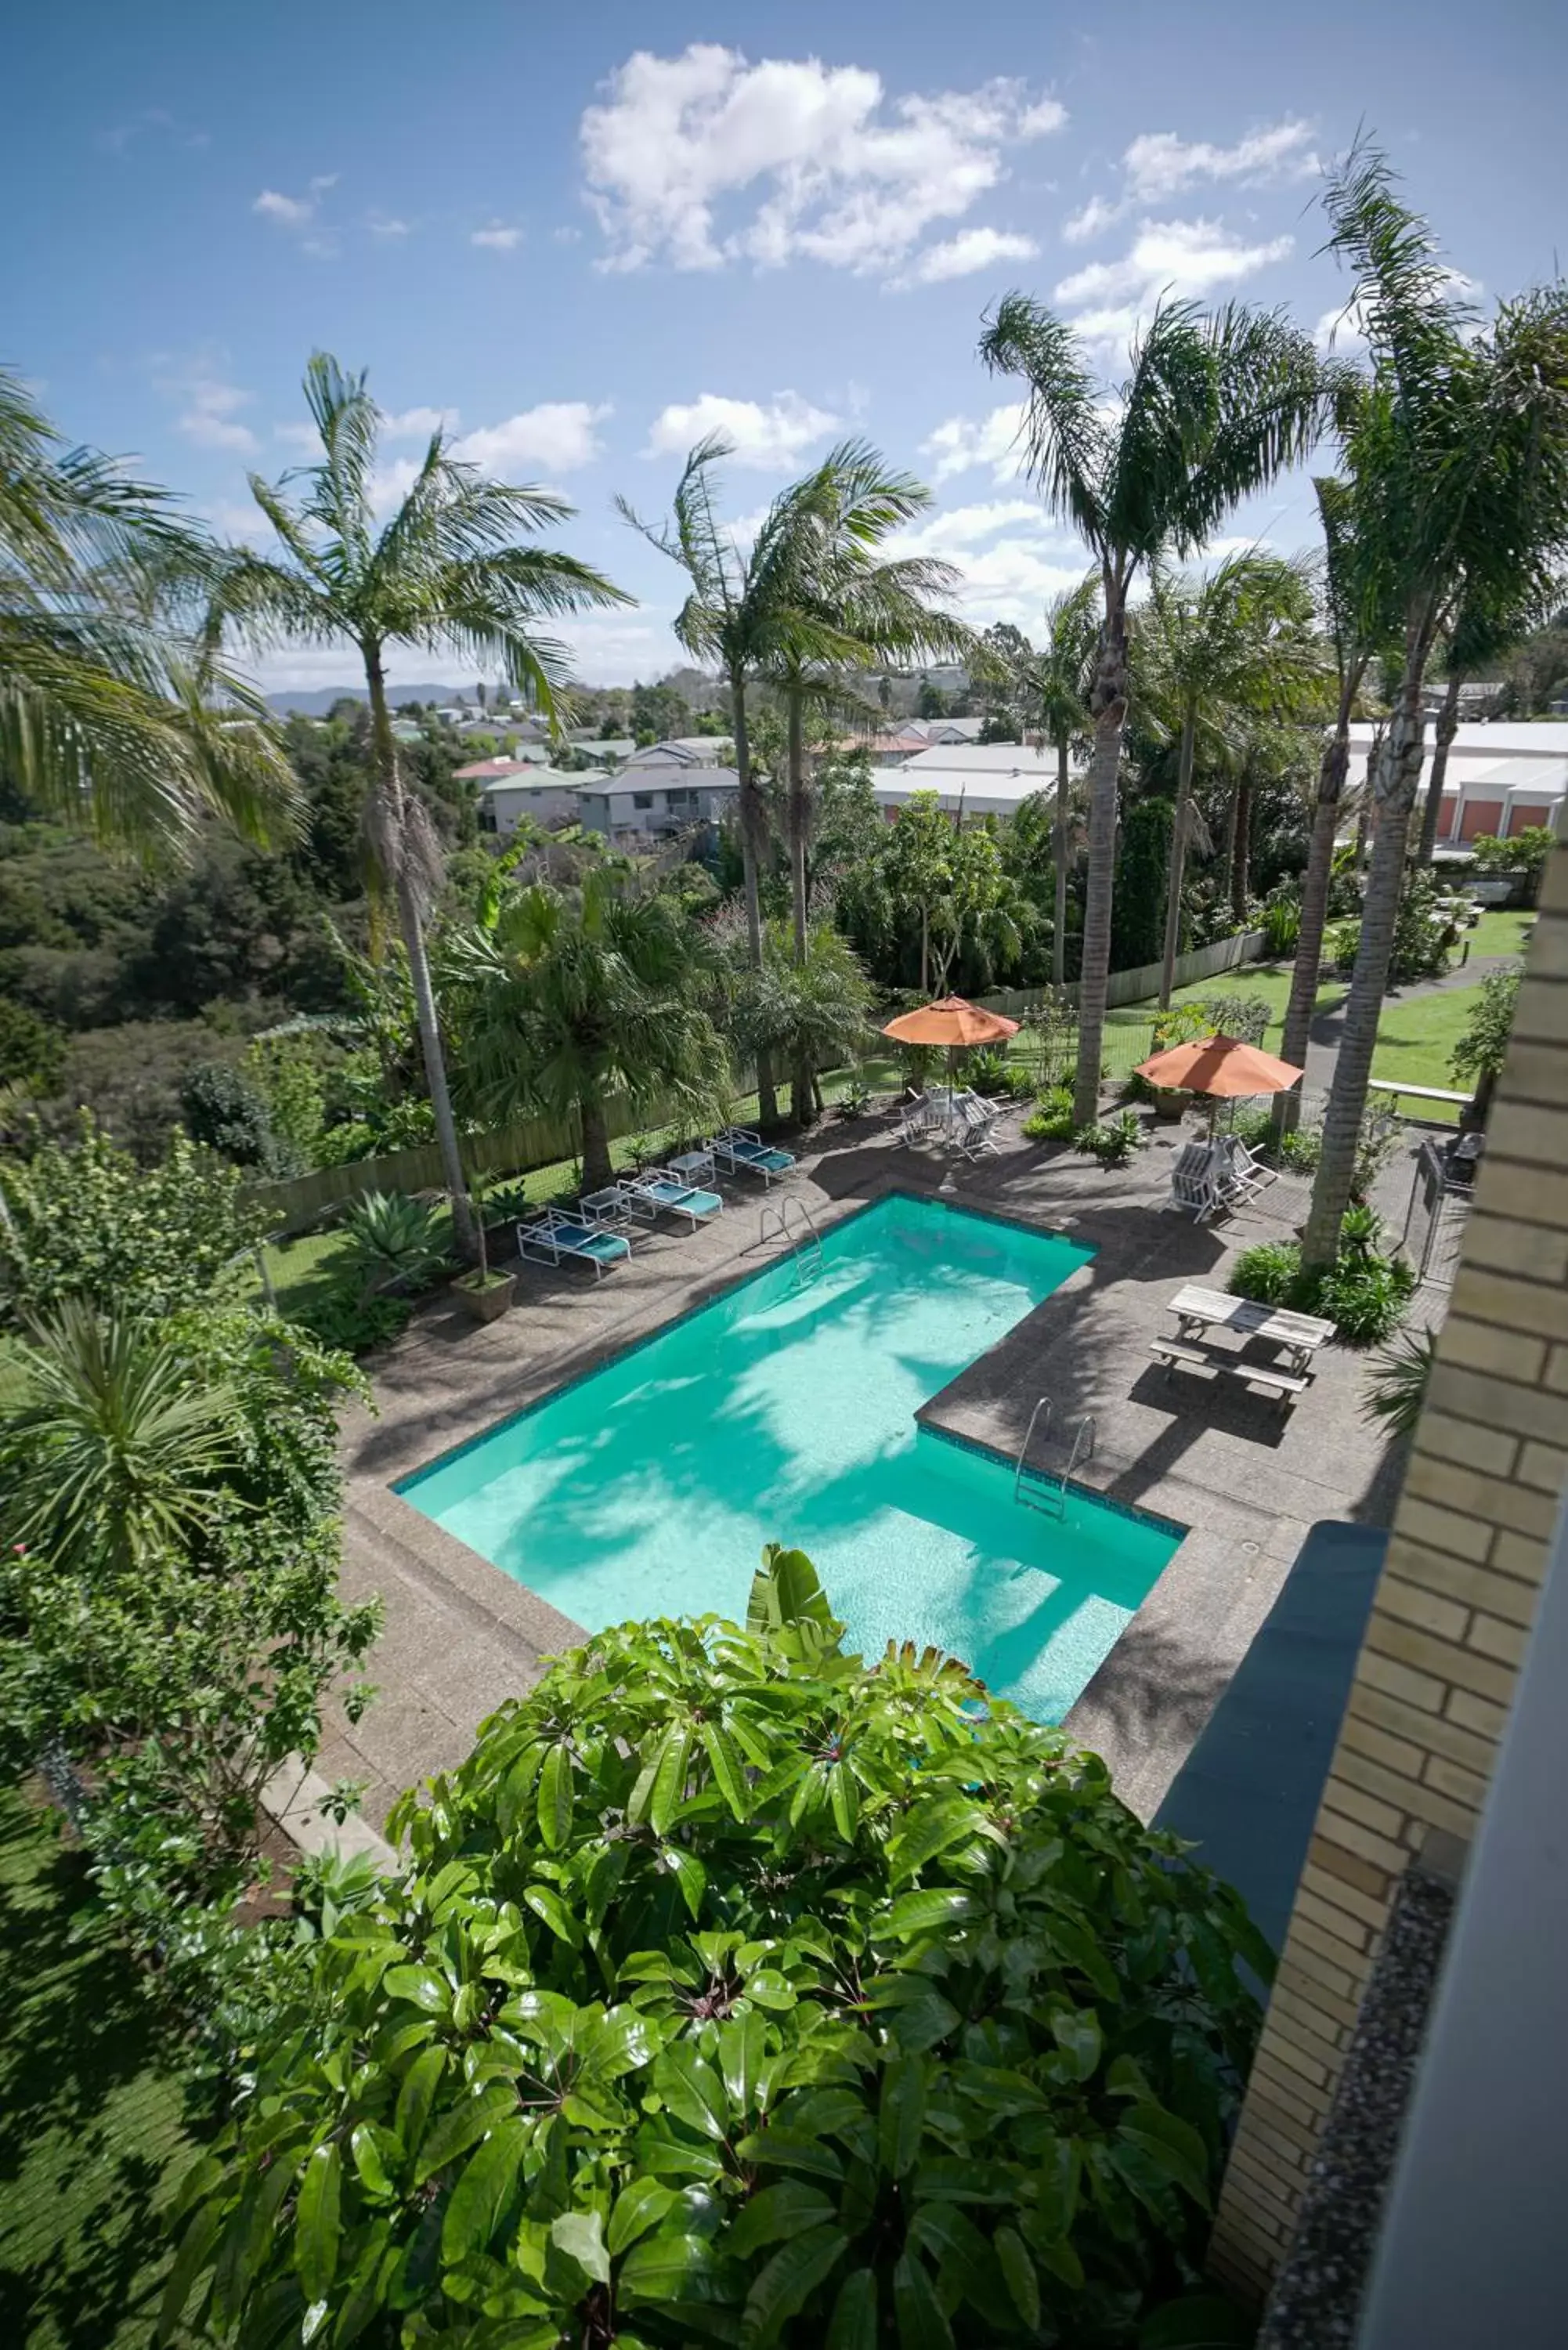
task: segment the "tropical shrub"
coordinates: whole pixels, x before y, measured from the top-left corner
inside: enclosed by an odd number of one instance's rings
[[[1038,1107],[1023,1124],[1022,1131],[1025,1139],[1033,1140],[1068,1140],[1075,1135],[1072,1087],[1064,1085],[1054,1087],[1041,1095]]]
[[[1242,1253],[1232,1270],[1227,1285],[1233,1295],[1318,1315],[1334,1323],[1337,1335],[1347,1346],[1373,1345],[1386,1339],[1404,1315],[1417,1282],[1414,1270],[1404,1257],[1381,1255],[1374,1243],[1354,1237],[1329,1269],[1314,1275],[1303,1274],[1299,1243],[1262,1243]],[[1348,1211],[1345,1222],[1366,1211]]]
[[[1323,946],[1323,960],[1325,967],[1341,973],[1353,970],[1358,952],[1361,925],[1359,916],[1333,921],[1325,929]]]
[[[74,1142],[46,1140],[36,1125],[29,1128],[24,1155],[0,1167],[0,1321],[45,1316],[68,1296],[107,1313],[159,1317],[187,1305],[238,1296],[254,1277],[250,1253],[266,1234],[268,1218],[242,1202],[243,1172],[201,1155],[185,1137],[176,1134],[161,1163],[146,1168],[116,1146],[85,1113]]]
[[[1515,968],[1489,973],[1472,999],[1469,1020],[1452,1053],[1449,1068],[1456,1078],[1495,1079],[1502,1068],[1515,1015],[1522,973]]]
[[[1301,916],[1299,886],[1282,882],[1271,894],[1263,907],[1262,923],[1265,936],[1265,951],[1271,960],[1283,960],[1293,957],[1300,934]]]
[[[1267,1305],[1287,1305],[1300,1275],[1300,1249],[1296,1243],[1262,1243],[1244,1250],[1232,1268],[1227,1284],[1231,1294]]]
[[[1080,1129],[1073,1138],[1077,1149],[1095,1158],[1103,1167],[1111,1168],[1124,1165],[1146,1139],[1141,1122],[1134,1112],[1130,1109],[1120,1112],[1114,1119]]]
[[[1436,1356],[1437,1334],[1430,1330],[1400,1332],[1391,1344],[1371,1358],[1361,1406],[1364,1418],[1381,1422],[1391,1436],[1405,1437],[1413,1433],[1421,1413]]]
[[[1012,1073],[1005,1050],[998,1046],[987,1046],[973,1051],[967,1056],[963,1072],[965,1082],[974,1091],[988,1095],[996,1095],[1010,1089],[1009,1082]]]
[[[1459,922],[1439,905],[1439,889],[1430,871],[1417,867],[1407,878],[1397,915],[1389,972],[1389,985],[1407,985],[1441,973],[1448,966],[1449,951],[1459,937]]]
[[[1274,1014],[1267,998],[1221,994],[1206,999],[1200,1007],[1210,1031],[1256,1046],[1262,1046]]]
[[[360,1195],[344,1211],[343,1225],[350,1243],[350,1261],[360,1284],[361,1302],[386,1290],[416,1291],[429,1284],[449,1257],[449,1227],[444,1211],[437,1202],[400,1193],[371,1191]]]
[[[1517,873],[1524,881],[1523,902],[1533,905],[1538,896],[1542,874],[1556,843],[1556,837],[1550,826],[1533,826],[1503,838],[1487,835],[1478,836],[1471,844],[1479,873],[1487,877]]]
[[[1281,1162],[1289,1170],[1303,1176],[1314,1174],[1321,1159],[1323,1148],[1322,1128],[1321,1125],[1286,1132],[1280,1139],[1278,1149]]]
[[[310,1296],[295,1310],[294,1319],[325,1347],[358,1357],[400,1335],[411,1318],[414,1305],[409,1298],[382,1292],[366,1295],[358,1278],[340,1283]]]
[[[239,2114],[189,2176],[175,2210],[182,2240],[162,2313],[229,2339],[678,2345],[1070,2341],[1084,2350],[1127,2345],[1195,2278],[1257,2013],[1241,1967],[1272,1968],[1238,1899],[1121,1805],[1100,1762],[987,1695],[957,1661],[893,1645],[873,1668],[846,1655],[807,1559],[770,1551],[743,1628],[715,1619],[625,1626],[601,1633],[491,1719],[469,1761],[394,1811],[413,1865],[314,1943],[307,1983],[255,2051]]]

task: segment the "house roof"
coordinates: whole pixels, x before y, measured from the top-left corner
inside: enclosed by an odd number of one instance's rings
[[[723,767],[680,767],[659,766],[649,770],[633,765],[612,776],[574,777],[589,795],[596,797],[671,790],[739,789],[740,777],[734,769]]]
[[[578,790],[590,779],[577,774],[530,763],[507,762],[500,769],[493,765],[479,785],[481,793],[560,790]]]
[[[1491,758],[1558,759],[1568,763],[1568,723],[1548,721],[1536,723],[1475,722],[1459,724],[1449,758],[1469,754]],[[1364,756],[1371,747],[1376,730],[1371,722],[1354,722],[1350,730],[1352,754]],[[1426,737],[1428,753],[1433,740],[1430,731]]]
[[[969,768],[945,768],[916,773],[908,762],[903,766],[876,772],[871,778],[873,796],[882,807],[906,806],[916,794],[935,794],[943,811],[951,813],[1012,815],[1024,800],[1042,791],[1054,791],[1055,775],[1034,770],[1009,774]]]
[[[1017,743],[997,744],[958,743],[933,746],[906,760],[895,773],[906,775],[956,772],[994,775],[1030,775],[1040,783],[1055,783],[1056,755],[1054,750],[1037,750]]]

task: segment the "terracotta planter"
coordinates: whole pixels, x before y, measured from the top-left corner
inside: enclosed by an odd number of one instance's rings
[[[1192,1101],[1191,1094],[1180,1088],[1156,1088],[1152,1092],[1153,1115],[1158,1122],[1179,1122]]]
[[[472,1319],[483,1323],[491,1323],[509,1309],[514,1301],[515,1284],[514,1277],[504,1276],[499,1278],[493,1277],[483,1287],[476,1287],[467,1279],[460,1278],[449,1284],[450,1293]]]

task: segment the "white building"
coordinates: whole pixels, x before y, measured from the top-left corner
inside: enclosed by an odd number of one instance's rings
[[[1449,752],[1437,837],[1439,847],[1460,848],[1482,834],[1503,837],[1530,827],[1549,825],[1561,831],[1568,792],[1568,723],[1461,723]],[[1360,721],[1351,726],[1351,783],[1362,780],[1377,730],[1369,723]],[[1424,795],[1430,770],[1432,734],[1428,728],[1420,791]]]
[[[942,810],[954,816],[1014,815],[1023,801],[1042,791],[1054,793],[1058,775],[1055,749],[1037,750],[1024,744],[939,744],[905,760],[898,767],[880,770],[872,778],[873,795],[889,821],[918,793],[936,793]]]
[[[669,739],[635,751],[630,763],[639,767],[716,767],[728,763],[733,754],[733,744],[728,738],[704,736]]]
[[[524,817],[546,830],[578,821],[582,783],[595,780],[522,760],[479,763],[484,772],[478,783],[480,801],[478,818],[481,830],[507,837]]]

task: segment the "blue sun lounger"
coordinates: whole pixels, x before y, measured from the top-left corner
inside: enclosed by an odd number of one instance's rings
[[[731,1128],[715,1138],[712,1147],[715,1157],[735,1171],[745,1170],[762,1175],[765,1188],[777,1177],[787,1173],[796,1163],[793,1154],[766,1146],[756,1133],[751,1130]]]
[[[557,1265],[568,1259],[591,1263],[597,1278],[631,1253],[627,1238],[557,1211],[552,1211],[537,1222],[516,1226],[516,1239],[519,1256],[525,1259],[532,1255]]]
[[[679,1178],[660,1170],[650,1170],[637,1177],[625,1179],[618,1187],[629,1211],[651,1218],[663,1211],[686,1218],[693,1230],[722,1213],[724,1202],[719,1193],[684,1184]]]

